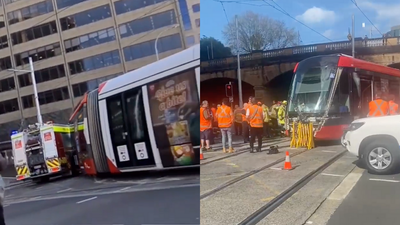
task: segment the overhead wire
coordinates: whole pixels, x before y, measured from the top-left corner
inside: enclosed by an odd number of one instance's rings
[[[278,7],[275,6],[265,0],[260,0],[266,5],[254,5],[257,6],[267,6],[271,7],[277,11],[289,17],[307,28],[331,42],[333,42],[332,40],[314,29],[297,19],[291,15],[285,10],[275,2],[274,2]],[[243,1],[225,0],[227,1],[219,0],[213,0],[215,1],[225,3],[231,3],[240,4],[244,4],[244,2]]]
[[[228,24],[229,22],[229,21],[224,5],[222,1],[220,2],[225,15],[225,17],[227,21]]]
[[[354,0],[350,0],[363,15],[371,24],[376,30],[377,31],[383,36],[383,34],[375,25],[370,19],[363,11],[358,5],[356,1]]]

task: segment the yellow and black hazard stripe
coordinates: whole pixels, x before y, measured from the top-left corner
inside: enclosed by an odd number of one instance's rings
[[[17,166],[17,175],[19,176],[26,175],[28,172],[28,167],[25,165],[21,165],[23,166]]]
[[[46,163],[49,168],[58,168],[60,166],[60,162],[58,158],[54,158],[52,159],[48,159],[47,158]]]

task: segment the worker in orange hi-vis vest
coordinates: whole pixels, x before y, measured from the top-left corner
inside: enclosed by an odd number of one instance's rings
[[[241,110],[238,105],[235,105],[234,118],[235,118],[234,122],[235,130],[235,134],[239,136],[240,135],[242,134],[242,114]]]
[[[250,139],[249,138],[250,134],[249,136],[250,131],[249,124],[246,117],[246,113],[248,108],[249,108],[250,104],[246,103],[243,104],[242,113],[242,131],[243,139],[244,143],[248,143]]]
[[[223,151],[224,153],[229,152],[233,154],[234,150],[232,146],[232,127],[234,119],[234,115],[232,109],[228,106],[228,102],[229,102],[227,98],[223,98],[222,105],[217,109],[217,113],[216,114],[218,122],[218,126],[220,129],[222,137],[222,143]],[[226,147],[226,139],[228,139],[228,143],[229,149],[227,152]]]
[[[389,110],[389,106],[388,102],[382,99],[381,95],[382,94],[378,92],[375,96],[375,100],[369,102],[369,110],[368,117],[377,117],[384,116],[388,115]]]
[[[211,111],[208,107],[208,103],[207,101],[203,101],[200,110],[200,130],[201,142],[201,146],[202,150],[207,150],[207,151],[211,150],[210,144],[210,140],[212,129],[212,118]]]
[[[257,151],[261,153],[262,143],[263,131],[263,127],[264,115],[262,107],[258,105],[254,97],[251,101],[252,102],[251,106],[247,109],[246,115],[248,122],[249,120],[250,128],[250,137],[251,135],[250,144],[250,153],[255,152],[254,147],[255,138],[257,137],[258,142],[258,146]]]
[[[397,115],[398,113],[398,105],[399,104],[395,103],[395,96],[392,94],[389,96],[390,100],[388,104],[389,104],[389,114],[392,115]]]

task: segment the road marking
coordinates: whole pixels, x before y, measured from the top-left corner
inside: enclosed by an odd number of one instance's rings
[[[116,193],[125,191],[131,188],[132,187],[127,187],[120,189],[114,192]]]
[[[327,176],[340,177],[344,177],[344,175],[334,174],[325,173],[321,173],[321,175]]]
[[[337,151],[329,150],[322,150],[322,152],[329,153],[337,153]]]
[[[36,196],[38,197],[29,198],[29,200],[37,200],[43,197],[41,196]]]
[[[76,204],[80,204],[85,202],[93,200],[97,198],[97,196],[90,198],[76,202]]]
[[[67,192],[66,191],[72,190],[72,188],[68,188],[63,190],[57,191],[57,193]]]
[[[282,168],[271,167],[268,169],[275,170],[282,170]]]
[[[311,221],[307,221],[306,224],[313,224],[313,222]]]
[[[364,170],[359,168],[355,168],[351,173],[347,175],[341,183],[331,194],[327,199],[330,200],[335,200],[340,201],[344,200],[362,176]]]
[[[260,200],[263,202],[268,202],[275,198],[276,197],[270,197],[266,198]]]
[[[373,181],[380,181],[384,182],[399,183],[400,181],[399,180],[395,180],[383,179],[377,179],[371,178],[368,180]]]
[[[40,201],[42,201],[60,199],[74,198],[81,197],[86,197],[96,195],[104,195],[119,194],[112,191],[107,191],[94,194],[92,190],[88,193],[78,193],[72,194],[58,195],[50,196],[39,199],[16,199],[12,202],[7,204],[18,204],[27,202]],[[138,192],[147,192],[152,191],[167,190],[178,189],[195,188],[199,188],[201,184],[196,184],[174,185],[169,186],[153,187],[138,188],[132,189],[128,191],[133,193]]]

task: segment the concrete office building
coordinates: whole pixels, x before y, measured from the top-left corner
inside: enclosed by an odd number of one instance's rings
[[[1,0],[0,20],[0,141],[9,140],[10,131],[19,129],[22,121],[25,126],[36,121],[36,111],[30,74],[21,72],[12,72],[7,69],[29,70],[29,57],[33,58],[40,103],[44,121],[51,119],[60,123],[67,122],[73,107],[78,103],[85,92],[94,89],[103,81],[156,61],[155,49],[154,44],[158,36],[158,47],[159,57],[163,58],[200,42],[200,0],[53,0]]]

